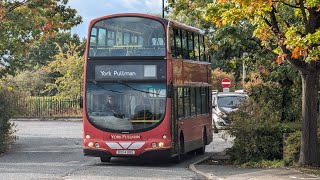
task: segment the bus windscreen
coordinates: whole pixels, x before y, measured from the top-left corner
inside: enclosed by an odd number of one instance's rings
[[[140,17],[115,17],[113,18],[105,19],[97,22],[93,26],[90,33],[89,50],[89,57],[132,56],[166,56],[165,43],[165,31],[163,25],[158,21],[146,18]]]
[[[108,131],[142,131],[155,126],[160,123],[164,116],[165,111],[166,93],[166,85],[163,83],[128,83],[120,82],[116,83],[96,82],[89,82],[87,85],[86,104],[89,121],[97,128]]]

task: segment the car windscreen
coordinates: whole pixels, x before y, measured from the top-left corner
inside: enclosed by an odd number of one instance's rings
[[[243,101],[244,101],[248,98],[246,96],[242,95],[224,95],[222,96],[218,96],[218,106],[224,108],[229,108],[234,109],[239,108],[239,107]]]

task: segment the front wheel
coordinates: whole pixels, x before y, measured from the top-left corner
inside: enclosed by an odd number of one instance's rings
[[[180,163],[184,158],[185,149],[184,144],[184,138],[182,134],[180,137],[179,151],[178,154],[174,157],[172,159],[173,162],[176,163]]]
[[[100,157],[101,162],[110,162],[111,161],[111,157]]]

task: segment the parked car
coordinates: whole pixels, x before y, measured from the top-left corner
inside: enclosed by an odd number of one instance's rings
[[[228,116],[231,112],[238,110],[241,103],[245,101],[248,97],[248,95],[242,92],[213,92],[212,95],[212,102],[213,108],[212,113],[213,125],[218,129],[224,129],[230,124],[230,120]]]

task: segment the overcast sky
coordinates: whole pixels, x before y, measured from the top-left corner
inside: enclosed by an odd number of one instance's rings
[[[76,9],[78,13],[83,19],[83,23],[76,27],[72,28],[71,32],[79,34],[80,38],[87,37],[88,25],[91,20],[97,17],[108,15],[116,13],[129,12],[145,13],[152,14],[162,14],[162,0],[69,0],[69,4],[72,8]]]

